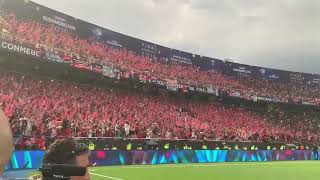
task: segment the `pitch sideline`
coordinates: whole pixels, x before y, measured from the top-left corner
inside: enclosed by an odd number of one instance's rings
[[[116,180],[123,180],[125,179],[115,178],[116,177],[107,176],[95,173],[90,172],[91,175],[102,177],[109,179]]]
[[[150,165],[140,166],[142,165],[136,166],[132,165],[126,166],[102,166],[105,168],[110,168],[129,169],[144,169],[163,168],[176,168],[195,167],[207,167],[226,166],[247,166],[266,165],[275,165],[292,164],[292,162],[308,163],[315,164],[320,164],[320,161],[279,161],[281,162],[278,161],[274,162],[260,162],[252,163],[254,162],[240,163],[222,163],[202,164],[184,164],[180,165],[172,164],[164,164],[154,165]],[[97,169],[96,169],[94,170],[99,170]]]

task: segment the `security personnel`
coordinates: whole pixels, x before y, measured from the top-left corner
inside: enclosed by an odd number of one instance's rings
[[[88,148],[90,151],[94,151],[95,149],[95,144],[91,142],[90,143],[88,147]]]
[[[314,144],[313,147],[312,152],[313,150],[314,159],[317,160],[318,160],[318,145]]]
[[[207,150],[208,148],[206,144],[203,144],[202,146],[202,150]]]
[[[171,149],[170,148],[170,144],[168,143],[164,145],[164,149],[167,150]]]
[[[132,144],[130,143],[128,144],[127,145],[127,151],[131,151],[132,149]]]

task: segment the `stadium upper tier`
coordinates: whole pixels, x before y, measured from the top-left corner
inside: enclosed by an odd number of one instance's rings
[[[177,100],[166,97],[158,97],[132,93],[116,92],[90,86],[83,86],[63,81],[57,81],[35,78],[24,75],[12,73],[0,73],[0,99],[1,107],[10,119],[14,136],[24,135],[28,136],[32,135],[54,137],[60,136],[67,137],[119,137],[152,138],[185,139],[239,141],[245,141],[308,142],[317,141],[319,128],[317,120],[319,116],[319,112],[288,112],[278,107],[271,109],[264,108],[264,112],[258,112],[248,111],[239,107],[207,102],[203,103],[192,102],[185,100]]]
[[[302,104],[320,105],[320,79],[318,75],[290,72],[250,66],[227,62],[173,50],[116,33],[75,19],[31,2],[22,3],[18,1],[5,1],[2,7],[2,15],[0,19],[0,23],[2,30],[1,37],[2,41],[1,48],[19,53],[30,54],[38,58],[67,63],[75,67],[95,71],[116,78],[123,77],[127,78],[136,77],[143,81],[162,81],[162,83],[176,86],[180,85],[190,89],[200,87],[205,91],[217,94],[223,92],[229,95],[256,101],[261,100],[279,102]],[[128,42],[108,41],[110,33],[117,39],[124,38]],[[132,40],[137,41],[136,45],[130,45]],[[70,18],[75,21],[76,26],[72,24]],[[25,10],[20,12],[19,8]]]

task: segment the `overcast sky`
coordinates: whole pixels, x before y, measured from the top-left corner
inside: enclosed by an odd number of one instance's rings
[[[320,0],[314,0],[32,0],[38,3],[78,18],[104,27],[108,29],[169,47],[219,59],[232,59],[236,62],[267,67],[304,72],[320,73]]]

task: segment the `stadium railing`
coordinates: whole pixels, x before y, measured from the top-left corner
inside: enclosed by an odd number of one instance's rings
[[[312,148],[313,144],[311,143],[303,143],[295,142],[297,143],[281,142],[262,142],[240,141],[226,141],[206,140],[184,139],[177,139],[155,138],[137,138],[95,137],[90,138],[86,137],[73,137],[69,139],[73,139],[86,144],[94,150],[283,150],[287,149],[294,150],[307,150]],[[40,149],[37,143],[36,139],[43,139],[45,142],[45,148],[49,147],[56,139],[69,138],[67,137],[47,137],[25,136],[14,136],[16,150],[46,150],[44,149]]]

